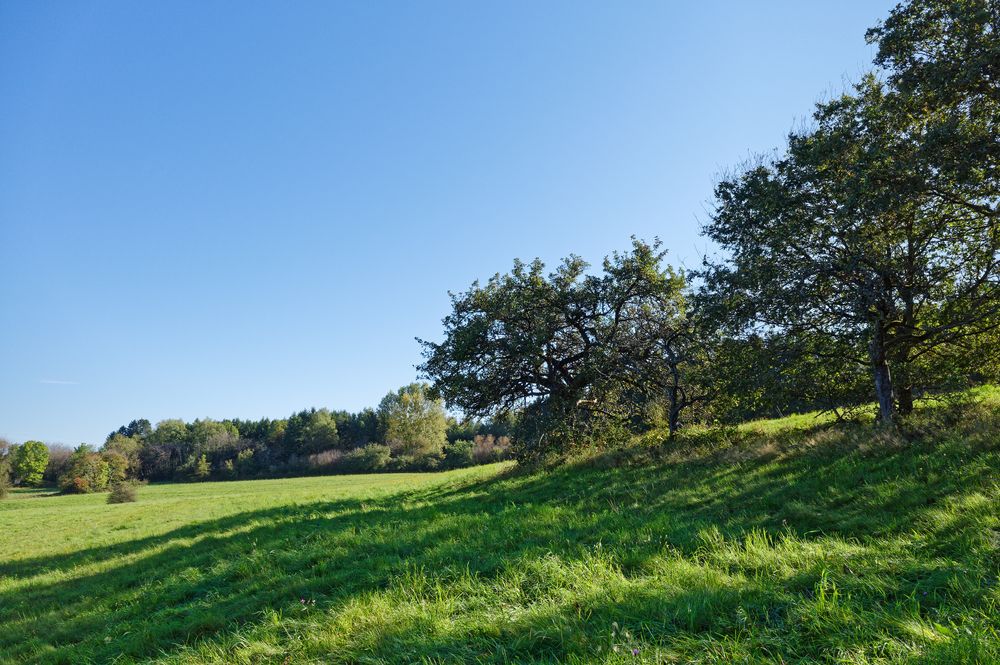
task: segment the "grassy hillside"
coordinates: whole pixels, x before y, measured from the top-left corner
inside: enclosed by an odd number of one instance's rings
[[[646,449],[535,474],[516,474],[505,464],[439,474],[407,474],[143,487],[138,504],[106,505],[104,496],[41,497],[25,493],[0,504],[0,662],[341,663],[481,662],[720,663],[744,662],[943,663],[1000,662],[1000,398],[983,392],[978,404],[925,411],[901,438],[857,425],[833,425],[808,416],[751,424],[723,435],[694,433],[674,448]]]

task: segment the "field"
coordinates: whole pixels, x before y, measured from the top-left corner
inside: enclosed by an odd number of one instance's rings
[[[724,436],[692,436],[683,447],[647,449],[526,475],[505,464],[437,474],[389,474],[143,487],[137,504],[106,505],[104,495],[48,496],[22,491],[0,505],[0,663],[220,662],[259,663],[678,662],[1000,663],[1000,436],[995,393],[974,406],[936,415],[903,439],[858,425],[835,425],[807,416],[747,425]]]

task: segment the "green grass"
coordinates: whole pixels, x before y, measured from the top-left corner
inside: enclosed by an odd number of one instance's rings
[[[907,437],[805,417],[749,424],[721,437],[694,436],[671,447],[646,448],[534,474],[519,474],[506,464],[445,473],[335,477],[143,487],[136,504],[106,505],[106,495],[50,497],[20,493],[0,504],[0,663],[218,662],[261,663],[503,662],[644,663],[824,662],[829,663],[1000,663],[1000,400],[995,392],[978,395],[979,404],[929,411],[909,425]]]

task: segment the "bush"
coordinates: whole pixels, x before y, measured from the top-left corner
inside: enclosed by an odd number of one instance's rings
[[[389,446],[378,444],[370,444],[363,447],[354,449],[346,453],[343,457],[342,465],[347,470],[359,472],[367,472],[385,469],[389,465],[391,458],[391,452]]]
[[[127,481],[123,481],[112,484],[107,503],[112,504],[134,502],[137,500],[138,486],[135,482]]]
[[[487,434],[474,436],[473,440],[461,439],[445,444],[443,468],[451,469],[460,468],[491,463],[505,460],[511,457],[509,437]]]
[[[442,454],[424,454],[422,455],[411,455],[395,456],[391,458],[387,466],[384,470],[389,471],[421,472],[437,470],[442,467],[442,462],[443,458]]]
[[[449,442],[444,445],[444,467],[451,469],[461,468],[473,465],[473,449],[475,444],[472,440],[460,439],[453,442]]]

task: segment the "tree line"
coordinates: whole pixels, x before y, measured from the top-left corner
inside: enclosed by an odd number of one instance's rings
[[[441,400],[430,395],[426,384],[414,383],[387,394],[376,409],[368,408],[356,413],[313,408],[300,411],[284,419],[164,420],[153,426],[148,419],[136,419],[110,433],[100,448],[84,443],[72,449],[30,441],[15,446],[0,440],[0,486],[57,484],[62,491],[77,493],[103,491],[124,480],[189,481],[257,478],[307,474],[448,469],[501,461],[509,456],[511,425],[503,420],[458,420],[447,414]]]

